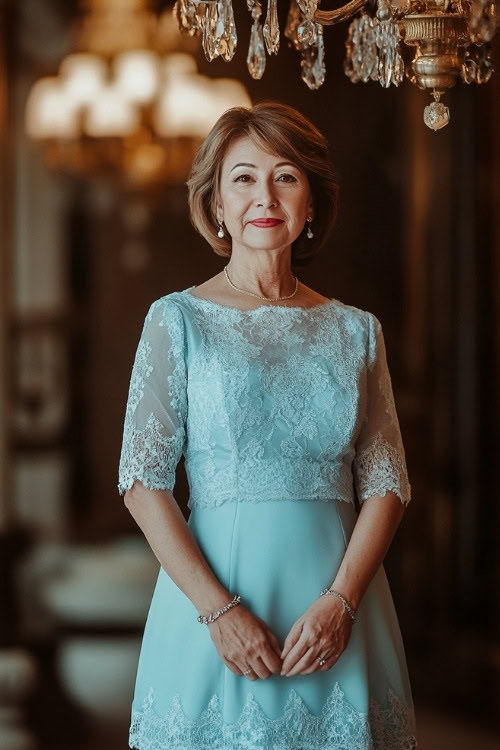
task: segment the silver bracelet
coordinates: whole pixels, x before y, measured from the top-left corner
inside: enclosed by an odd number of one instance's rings
[[[320,596],[327,594],[333,595],[339,598],[342,602],[345,609],[348,613],[350,617],[353,625],[356,619],[355,613],[351,606],[348,603],[344,597],[340,594],[332,589],[326,588],[320,592]]]
[[[214,612],[204,616],[200,614],[197,618],[197,621],[201,623],[206,624],[212,622],[225,612],[236,605],[240,604],[241,596],[239,595],[235,595],[232,600],[232,601],[220,609]]]

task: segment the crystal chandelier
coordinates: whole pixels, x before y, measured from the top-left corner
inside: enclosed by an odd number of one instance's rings
[[[333,10],[319,10],[320,0],[289,0],[289,9],[284,34],[288,41],[300,54],[301,77],[310,89],[318,89],[325,80],[325,49],[323,28],[356,16],[349,26],[344,71],[353,83],[360,81],[377,81],[386,89],[391,83],[398,86],[406,77],[421,89],[429,89],[434,100],[424,109],[424,123],[435,131],[449,123],[449,109],[440,100],[441,96],[460,79],[465,83],[486,83],[492,74],[491,41],[497,31],[500,0],[352,0],[343,7]],[[238,38],[234,20],[232,0],[176,0],[174,10],[180,30],[191,36],[200,34],[206,58],[211,60],[218,56],[229,62],[234,54]],[[246,0],[252,23],[247,61],[248,68],[252,78],[261,79],[266,65],[266,53],[275,54],[279,51],[280,37],[276,0],[267,0],[266,13],[263,17],[263,0]],[[413,59],[405,64],[403,57],[404,45],[415,48]]]
[[[181,36],[171,9],[158,16],[150,11],[150,0],[80,0],[84,13],[75,28],[74,50],[62,60],[57,75],[38,79],[30,89],[25,109],[25,124],[28,135],[40,144],[47,164],[62,172],[115,179],[129,188],[184,182],[196,148],[222,113],[232,106],[250,106],[251,100],[243,85],[235,79],[223,78],[212,79],[198,74],[194,54],[200,42]]]

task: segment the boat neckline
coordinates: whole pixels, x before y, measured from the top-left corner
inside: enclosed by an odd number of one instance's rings
[[[267,309],[277,310],[298,311],[309,313],[316,310],[326,308],[337,302],[336,298],[331,298],[326,301],[310,307],[296,306],[260,304],[256,307],[247,309],[238,308],[220,303],[206,298],[198,297],[189,292],[198,285],[193,285],[181,291],[181,293],[198,302],[206,305],[240,313],[250,313]]]

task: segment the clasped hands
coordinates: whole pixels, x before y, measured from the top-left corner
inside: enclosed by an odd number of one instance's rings
[[[281,656],[283,662],[280,674],[288,676],[299,674],[307,674],[317,671],[324,671],[330,669],[335,663],[348,645],[353,623],[340,600],[325,596],[315,601],[293,625],[286,638]],[[324,665],[320,665],[318,657],[325,659]]]
[[[236,674],[241,675],[250,668],[251,672],[245,676],[251,680],[259,678],[265,679],[273,674],[290,676],[328,670],[333,666],[348,645],[352,627],[351,619],[338,598],[324,596],[315,601],[295,622],[287,635],[282,649],[277,638],[265,622],[241,605],[232,609],[208,625],[209,629],[219,654],[226,665]],[[319,665],[319,656],[326,660],[323,665]]]

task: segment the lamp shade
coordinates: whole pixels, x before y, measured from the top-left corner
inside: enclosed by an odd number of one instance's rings
[[[77,53],[66,56],[63,60],[60,67],[60,74],[63,78],[65,91],[67,95],[75,105],[82,105],[89,104],[103,87],[106,81],[107,67],[104,60],[94,55],[83,53]]]
[[[153,51],[145,50],[133,50],[120,53],[113,59],[114,78],[116,87],[124,97],[138,103],[144,104],[153,100],[159,87],[160,65],[158,57]]]
[[[77,137],[79,133],[79,115],[78,108],[67,94],[59,78],[53,77],[46,77],[38,80],[31,88],[25,108],[25,124],[28,134],[34,139],[55,138],[68,139]]]

